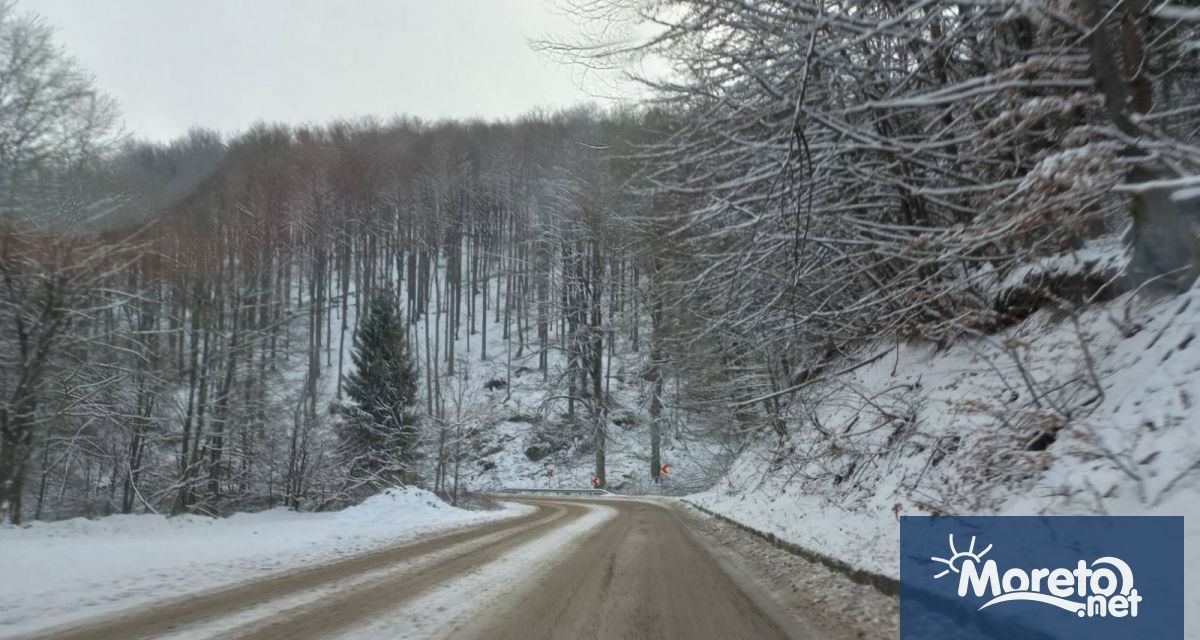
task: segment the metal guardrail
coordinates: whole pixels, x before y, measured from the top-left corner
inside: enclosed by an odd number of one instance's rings
[[[583,495],[612,496],[617,495],[604,489],[584,488],[502,488],[493,492],[500,494],[520,495],[524,494],[533,495]]]

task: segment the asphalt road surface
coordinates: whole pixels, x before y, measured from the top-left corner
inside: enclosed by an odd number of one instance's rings
[[[235,638],[239,639],[364,638],[595,639],[599,640],[828,638],[826,634],[786,616],[730,562],[720,560],[676,511],[682,507],[649,501],[618,499],[538,499],[518,499],[534,508],[525,515],[493,523],[202,594],[186,596],[33,636],[58,640],[160,638]]]

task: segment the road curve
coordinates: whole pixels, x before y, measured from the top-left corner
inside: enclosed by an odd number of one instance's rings
[[[530,530],[551,525],[568,514],[568,506],[550,503],[538,504],[533,512],[514,518],[456,531],[416,543],[381,549],[339,561],[274,576],[203,594],[186,596],[179,599],[81,622],[66,627],[22,637],[28,640],[96,640],[150,638],[164,636],[191,624],[231,615],[253,606],[397,564],[494,536],[517,536]],[[583,510],[572,506],[569,515],[577,518]]]
[[[513,548],[565,525],[587,513],[587,507],[577,504],[547,503],[537,505],[539,514],[550,513],[530,524],[508,529],[482,544],[449,556],[416,571],[402,573],[356,588],[347,589],[314,605],[307,605],[284,611],[265,624],[256,624],[247,629],[236,631],[227,636],[241,640],[293,640],[299,638],[324,638],[333,636],[401,604],[431,589],[496,560]]]
[[[245,640],[276,640],[302,638],[474,638],[491,640],[584,639],[764,639],[809,637],[788,630],[789,622],[732,571],[726,571],[671,507],[655,502],[624,499],[520,498],[535,509],[522,516],[310,568],[60,628],[31,638],[60,640],[161,638],[235,638]],[[500,585],[490,590],[481,586],[498,577]]]

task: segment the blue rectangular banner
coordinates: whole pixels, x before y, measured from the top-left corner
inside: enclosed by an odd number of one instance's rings
[[[984,638],[1168,640],[1183,638],[1184,610],[1183,517],[1035,516],[1007,517],[906,516],[901,518],[900,555],[901,640]]]

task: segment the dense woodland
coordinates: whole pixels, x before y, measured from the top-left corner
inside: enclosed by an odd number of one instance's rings
[[[397,479],[449,491],[449,382],[465,361],[538,354],[538,375],[558,390],[554,409],[591,433],[599,482],[605,482],[607,362],[616,344],[645,354],[648,474],[658,474],[659,421],[666,403],[708,413],[729,440],[775,438],[784,452],[794,402],[810,383],[864,361],[875,343],[986,336],[1044,307],[1089,304],[1134,286],[1169,293],[1189,287],[1200,265],[1193,213],[1200,166],[1197,47],[1200,11],[1139,1],[909,2],[582,0],[570,6],[593,38],[545,47],[586,65],[621,66],[636,58],[659,60],[670,72],[642,80],[653,92],[643,105],[534,114],[509,122],[354,121],[307,127],[260,125],[232,138],[199,129],[170,144],[141,143],[118,132],[118,112],[78,63],[56,48],[50,27],[0,3],[0,504],[8,520],[144,511],[218,513],[280,505],[309,509],[337,508]],[[419,378],[409,423],[415,434],[382,458],[346,432],[356,415],[345,386],[363,319],[376,299],[392,300]],[[1119,238],[1130,247],[1128,268],[1108,280],[1067,275],[1012,280],[1012,275],[1042,260]],[[487,353],[489,320],[502,325],[509,353]],[[654,34],[636,41],[612,36],[648,26]]]

